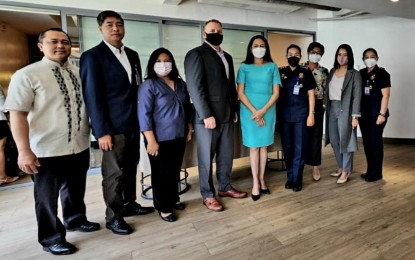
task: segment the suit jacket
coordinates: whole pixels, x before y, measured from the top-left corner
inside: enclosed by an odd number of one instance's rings
[[[204,124],[203,119],[213,116],[217,123],[227,123],[233,120],[235,113],[239,111],[237,98],[234,69],[232,57],[228,53],[224,53],[226,59],[229,65],[229,80],[227,77],[225,67],[222,60],[213,48],[205,42],[204,44],[189,51],[186,55],[184,65],[188,91],[194,105],[196,111],[195,116],[195,123]]]
[[[349,69],[346,73],[341,93],[341,111],[339,119],[340,149],[341,153],[348,152],[353,152],[357,151],[357,140],[356,129],[352,130],[352,115],[356,116],[360,116],[360,106],[362,90],[361,89],[361,75],[356,69]],[[326,116],[330,116],[330,107],[329,92],[330,90],[329,85],[336,69],[332,69],[328,77],[326,85],[326,107],[327,111]],[[331,120],[325,119],[325,145],[330,144],[329,127],[329,121]]]
[[[141,83],[141,68],[138,53],[126,47],[124,49],[127,55],[132,71],[131,84],[126,71],[117,58],[105,42],[101,42],[100,44],[82,54],[80,60],[80,75],[82,80],[83,92],[86,105],[91,121],[93,133],[97,139],[105,135],[128,134],[139,131],[137,113],[137,94],[138,88]]]

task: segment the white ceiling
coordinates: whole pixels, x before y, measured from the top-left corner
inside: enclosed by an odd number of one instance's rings
[[[415,19],[415,0],[401,0],[395,3],[388,0],[196,0],[200,3],[203,3],[227,5],[238,3],[241,9],[245,5],[247,9],[251,9],[257,6],[258,10],[264,9],[267,5],[274,6],[276,10],[281,10],[285,12],[290,12],[298,10],[300,7],[285,5],[285,9],[281,7],[284,2],[294,2],[320,5],[334,7],[371,13],[376,15],[385,16],[392,16],[413,19]],[[1,20],[7,24],[12,24],[18,29],[28,34],[37,34],[45,28],[60,26],[59,16],[17,12],[3,11],[0,10],[0,14]],[[163,4],[179,5],[182,3],[191,0],[164,0]],[[274,8],[267,8],[271,10]]]
[[[392,16],[413,19],[415,19],[415,0],[401,0],[398,2],[392,2],[389,0],[295,0],[298,2],[316,4],[329,6],[343,8],[353,10],[362,11],[384,16]]]
[[[286,13],[290,13],[289,7],[294,8],[296,3],[310,4],[352,10],[366,13],[370,13],[379,16],[391,16],[404,18],[415,19],[415,0],[401,0],[398,2],[393,2],[389,0],[196,0],[201,4],[212,4],[225,6],[244,9],[251,9],[263,11]],[[189,0],[164,0],[164,4],[174,4],[178,5]],[[294,11],[298,9],[298,7],[293,9]],[[281,7],[286,6],[286,9]]]

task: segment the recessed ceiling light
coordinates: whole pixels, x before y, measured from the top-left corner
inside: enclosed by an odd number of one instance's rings
[[[400,0],[390,0],[393,2],[398,2]]]

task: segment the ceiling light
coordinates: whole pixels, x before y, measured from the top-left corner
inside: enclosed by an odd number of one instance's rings
[[[400,0],[390,0],[393,2],[398,2]]]

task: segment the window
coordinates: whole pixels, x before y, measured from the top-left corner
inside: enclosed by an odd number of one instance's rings
[[[262,34],[261,32],[253,31],[247,31],[231,29],[224,29],[224,38],[223,42],[221,46],[225,51],[232,55],[233,59],[234,66],[235,72],[235,77],[236,75],[241,63],[245,60],[246,56],[247,45],[252,37],[256,35]]]
[[[180,75],[185,79],[184,70],[184,59],[187,52],[192,49],[201,44],[201,31],[199,26],[186,25],[168,24],[163,24],[163,47],[171,51],[175,59]]]
[[[125,35],[123,42],[126,46],[138,52],[140,57],[142,70],[144,76],[149,56],[155,49],[159,47],[160,40],[158,23],[154,22],[146,22],[125,20]],[[97,26],[96,18],[90,17],[81,17],[81,47],[83,52],[99,44],[102,40],[102,36]]]

